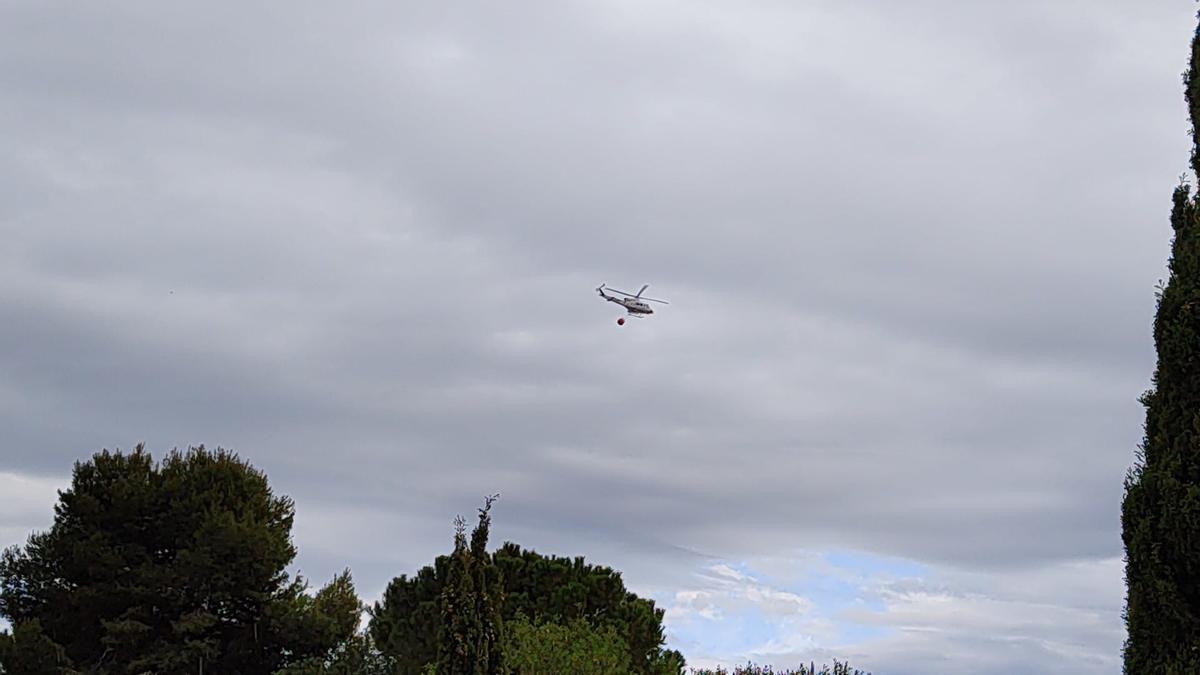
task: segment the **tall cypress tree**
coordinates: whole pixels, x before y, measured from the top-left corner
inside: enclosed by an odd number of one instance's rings
[[[1125,674],[1170,674],[1200,673],[1200,202],[1183,181],[1174,191],[1171,224],[1174,231],[1168,281],[1160,290],[1154,332],[1158,361],[1151,388],[1141,399],[1146,408],[1145,437],[1136,461],[1126,478],[1122,517],[1128,592],[1125,614],[1128,636],[1124,651]],[[1191,162],[1194,174],[1200,177],[1200,27],[1192,41],[1191,63],[1184,76],[1185,94],[1191,118],[1193,144]]]
[[[502,638],[503,624],[499,609],[502,603],[499,575],[486,549],[490,527],[490,509],[497,496],[486,498],[485,506],[479,510],[479,521],[468,543],[465,533],[465,522],[461,517],[456,520],[455,547],[450,559],[447,578],[441,593],[442,620],[439,627],[437,671],[439,675],[496,675],[502,672]]]

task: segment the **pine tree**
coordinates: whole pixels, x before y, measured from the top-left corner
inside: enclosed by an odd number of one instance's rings
[[[1154,334],[1158,360],[1152,387],[1141,399],[1146,408],[1145,436],[1137,458],[1126,479],[1122,515],[1128,592],[1125,614],[1128,636],[1124,651],[1125,674],[1200,674],[1200,203],[1184,181],[1174,190],[1171,224],[1174,231],[1168,281],[1160,288]],[[1184,76],[1185,94],[1192,123],[1192,170],[1200,175],[1200,27],[1193,39],[1190,67]]]
[[[486,549],[490,526],[490,509],[498,495],[486,498],[484,507],[479,510],[479,521],[468,542],[465,533],[466,521],[460,517],[456,519],[455,547],[451,557],[446,581],[441,593],[441,622],[439,627],[437,672],[441,675],[495,675],[502,672],[502,658],[501,649],[503,625],[499,609],[502,602],[499,576]]]
[[[62,675],[76,672],[64,649],[45,635],[38,620],[34,619],[17,624],[11,636],[0,631],[0,674],[7,673],[26,675]]]
[[[51,529],[31,535],[25,547],[12,547],[0,555],[0,615],[15,625],[12,650],[23,644],[42,653],[58,649],[82,671],[102,675],[198,672],[240,674],[269,672],[305,658],[324,654],[353,633],[359,619],[359,602],[347,571],[313,597],[306,593],[307,582],[286,572],[296,553],[290,535],[295,511],[291,499],[273,494],[265,475],[232,453],[195,448],[170,454],[159,464],[139,445],[131,454],[102,452],[76,465],[70,487],[60,493]]]

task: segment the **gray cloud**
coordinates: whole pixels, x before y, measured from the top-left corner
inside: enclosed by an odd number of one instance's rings
[[[1141,433],[1137,395],[1149,384],[1154,281],[1165,274],[1168,194],[1187,159],[1187,134],[1179,81],[1192,28],[1190,10],[1089,3],[1018,3],[990,10],[946,2],[791,5],[767,2],[734,7],[715,3],[529,3],[518,6],[359,7],[240,5],[238,11],[126,4],[98,9],[10,3],[0,24],[0,83],[6,91],[0,173],[0,380],[1,471],[62,479],[73,461],[105,446],[219,444],[241,451],[298,501],[301,566],[318,578],[349,564],[369,590],[445,549],[449,519],[498,489],[497,537],[615,564],[633,584],[669,592],[681,568],[782,550],[843,546],[968,571],[1026,569],[1118,555],[1120,481]],[[674,303],[659,316],[618,330],[590,289],[603,281],[625,288],[646,282]]]

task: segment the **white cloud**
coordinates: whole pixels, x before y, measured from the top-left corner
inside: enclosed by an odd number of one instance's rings
[[[677,591],[665,610],[670,621],[687,622],[693,615],[713,621],[754,611],[772,620],[787,621],[792,620],[809,612],[813,606],[812,602],[798,594],[773,588],[758,581],[755,577],[741,572],[724,563],[717,563],[696,576],[702,587]]]

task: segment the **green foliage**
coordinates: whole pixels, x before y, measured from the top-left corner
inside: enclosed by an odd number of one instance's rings
[[[630,673],[628,648],[612,626],[598,629],[579,618],[564,626],[552,623],[534,624],[522,616],[507,623],[504,647],[506,665],[514,675],[557,675],[563,673],[578,675],[602,675]]]
[[[629,649],[631,670],[635,673],[658,673],[669,667],[673,660],[683,661],[678,655],[663,651],[665,637],[662,624],[663,610],[656,608],[652,600],[640,598],[626,589],[619,573],[609,567],[588,565],[582,557],[569,558],[543,555],[507,542],[493,555],[501,572],[506,593],[505,618],[510,620],[521,614],[542,621],[566,625],[579,618],[599,628],[613,627]]]
[[[60,493],[51,529],[31,536],[25,547],[10,547],[0,559],[0,614],[17,625],[37,619],[42,629],[81,670],[102,675],[151,672],[194,672],[202,666],[209,673],[269,673],[297,660],[324,654],[351,635],[358,619],[358,602],[347,572],[313,597],[308,596],[303,578],[289,579],[284,569],[296,555],[290,538],[294,509],[290,499],[273,495],[263,474],[227,451],[198,448],[172,452],[158,465],[140,445],[131,454],[99,452],[88,462],[76,463],[70,488]]]
[[[367,634],[355,634],[339,645],[327,655],[323,657],[311,657],[277,671],[274,675],[392,675],[396,672],[394,660],[378,651]]]
[[[411,579],[404,575],[394,579],[385,590],[383,599],[372,606],[369,630],[375,642],[383,652],[395,659],[398,673],[402,675],[421,675],[425,666],[434,662],[437,657],[437,628],[440,622],[440,600],[443,583],[448,573],[450,556],[438,556],[433,566],[425,566]]]
[[[647,671],[653,675],[684,675],[685,672],[686,662],[681,652],[674,650],[662,650],[651,666]]]
[[[38,620],[34,619],[17,624],[12,635],[0,632],[0,673],[10,673],[14,675],[72,675],[77,672],[62,647],[45,635]]]
[[[1174,191],[1171,224],[1174,231],[1168,281],[1159,294],[1154,336],[1158,357],[1152,388],[1141,399],[1146,408],[1145,436],[1136,461],[1126,477],[1122,514],[1128,592],[1125,614],[1128,636],[1124,651],[1125,673],[1200,673],[1200,218],[1200,205],[1183,182]],[[1196,143],[1200,120],[1200,29],[1193,40],[1190,67],[1183,80],[1193,128],[1192,167],[1200,176],[1200,144]]]
[[[641,598],[626,590],[619,573],[607,567],[588,565],[582,557],[570,558],[543,555],[507,542],[493,553],[492,559],[503,584],[502,617],[508,622],[523,614],[536,622],[568,625],[579,618],[596,628],[612,627],[625,643],[630,655],[630,672],[646,675],[675,674],[683,671],[683,657],[677,652],[664,650],[663,613],[651,600]],[[439,601],[450,563],[449,556],[440,556],[433,564],[422,569],[413,577],[402,576],[393,580],[386,590],[383,599],[373,607],[370,629],[381,650],[395,657],[402,675],[420,675],[423,666],[436,658]]]
[[[870,675],[870,673],[851,668],[849,664],[835,659],[832,667],[825,665],[818,667],[811,663],[807,666],[801,665],[798,669],[776,670],[769,666],[760,666],[750,663],[745,666],[736,667],[731,671],[719,667],[715,669],[695,669],[691,671],[692,675]]]
[[[322,588],[309,600],[308,596],[303,596],[299,604],[301,614],[310,624],[309,629],[316,636],[316,641],[322,644],[346,645],[347,636],[354,636],[358,629],[363,606],[357,595],[348,567]]]
[[[456,519],[455,543],[440,596],[440,618],[437,641],[437,670],[444,675],[492,675],[502,672],[502,657],[503,623],[500,613],[502,594],[497,571],[486,548],[490,527],[490,508],[498,495],[486,499],[485,506],[479,510],[479,521],[472,533],[469,545],[465,534],[465,521],[460,517]]]

